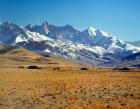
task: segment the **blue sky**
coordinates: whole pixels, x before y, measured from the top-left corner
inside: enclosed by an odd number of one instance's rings
[[[47,21],[51,24],[62,26],[62,25],[69,24],[80,30],[83,30],[87,28],[91,25],[95,27],[96,28],[103,30],[117,36],[123,40],[130,41],[140,40],[140,0],[0,0],[0,21],[10,21],[16,23],[21,26],[24,26],[30,23],[31,24],[41,24],[41,22],[46,21]]]

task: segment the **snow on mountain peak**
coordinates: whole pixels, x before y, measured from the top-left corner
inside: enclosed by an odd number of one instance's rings
[[[109,35],[108,33],[98,29],[97,28],[96,33],[97,36],[101,36],[102,38],[102,36],[106,37],[110,37],[110,33]]]
[[[96,36],[96,29],[92,26],[91,25],[88,29],[88,32],[90,36]]]
[[[15,44],[21,42],[26,41],[25,38],[24,38],[21,36],[17,36],[15,40]]]
[[[26,30],[26,33],[28,37],[28,39],[35,41],[41,41],[52,40],[46,36],[43,35],[39,33],[33,32],[28,31],[30,30]]]

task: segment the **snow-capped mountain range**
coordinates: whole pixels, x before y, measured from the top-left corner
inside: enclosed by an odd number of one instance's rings
[[[34,26],[28,25],[24,27],[21,27],[13,23],[7,22],[2,22],[0,25],[0,42],[2,43],[22,46],[30,50],[43,54],[47,54],[47,53],[60,56],[67,58],[74,59],[81,63],[83,62],[87,64],[88,65],[94,65],[94,66],[103,64],[104,63],[114,60],[120,59],[138,52],[140,52],[140,48],[123,41],[116,37],[112,35],[101,30],[95,28],[91,26],[87,29],[83,31],[80,31],[76,29],[69,25],[61,26],[56,26],[49,24],[46,22],[44,22],[40,25],[32,25]]]

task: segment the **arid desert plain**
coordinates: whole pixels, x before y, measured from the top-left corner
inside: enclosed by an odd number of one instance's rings
[[[117,71],[112,69],[90,68],[86,70],[81,70],[80,67],[60,67],[60,69],[55,69],[51,67],[45,67],[41,69],[36,69],[18,68],[15,66],[7,68],[8,67],[1,67],[0,70],[0,109],[140,109],[140,69],[131,69],[128,71]]]

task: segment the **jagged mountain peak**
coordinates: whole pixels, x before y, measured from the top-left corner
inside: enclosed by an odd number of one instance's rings
[[[19,28],[19,26],[11,22],[7,22],[9,21],[5,22],[2,22],[0,26],[3,28],[10,30],[17,28]]]
[[[29,24],[25,26],[25,29],[29,29],[30,30],[33,26],[34,25]]]
[[[88,32],[86,33],[90,36],[92,36],[95,37],[93,36],[100,37],[110,37],[111,35],[110,34],[99,29],[97,29],[93,26],[88,26],[90,27],[83,32]]]
[[[87,30],[90,36],[96,36],[96,29],[92,26],[90,26]]]
[[[41,33],[45,35],[48,35],[49,30],[48,29],[48,22],[46,21],[47,22],[43,22],[41,26]]]
[[[3,22],[1,22],[1,25],[9,25],[14,24],[14,23],[7,21]]]
[[[46,21],[42,22],[42,25],[46,24],[44,25],[49,25],[48,22],[49,21]]]

